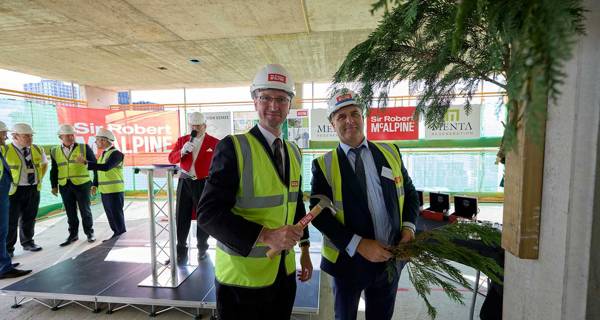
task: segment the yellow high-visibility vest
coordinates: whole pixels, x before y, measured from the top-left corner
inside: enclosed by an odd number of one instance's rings
[[[70,153],[68,156],[64,154],[62,145],[52,148],[51,153],[52,158],[54,159],[58,167],[58,182],[60,186],[64,186],[69,179],[75,185],[80,185],[89,182],[90,180],[89,172],[86,165],[78,163],[75,160],[81,155],[85,160],[86,156],[86,144],[78,144]]]
[[[301,154],[298,147],[287,141],[284,142],[289,155],[290,163],[289,173],[290,177],[287,186],[280,178],[266,150],[259,140],[250,133],[232,136],[236,154],[240,179],[235,206],[231,209],[235,214],[269,228],[276,228],[293,224],[300,187],[301,163]],[[265,243],[256,243],[247,257],[242,256],[232,250],[224,244],[219,242],[217,246],[215,266],[215,274],[218,281],[224,284],[241,287],[259,288],[272,285],[276,279],[282,255],[270,259],[265,255],[269,248]],[[288,275],[295,272],[295,257],[294,250],[285,253],[285,267]]]
[[[21,175],[21,172],[24,166],[20,156],[18,154],[16,149],[13,144],[9,144],[5,149],[4,153],[5,159],[9,167],[11,173],[12,179],[12,184],[9,193],[11,195],[15,193],[19,183]],[[43,180],[42,171],[42,151],[40,147],[36,145],[32,145],[30,149],[32,160],[36,175],[38,179],[37,190],[40,191],[42,186],[42,178]]]
[[[337,212],[334,216],[340,223],[344,224],[344,209],[342,195],[342,180],[340,170],[339,160],[336,149],[335,149],[316,159],[318,164],[332,190],[333,196],[332,200]],[[381,143],[373,143],[382,153],[390,166],[394,177],[398,200],[399,208],[400,224],[402,224],[402,215],[404,200],[404,190],[403,186],[404,178],[401,171],[402,165],[400,154],[397,149],[393,144]],[[322,256],[333,263],[335,263],[339,255],[339,251],[333,243],[324,234],[323,239]]]
[[[122,192],[125,190],[124,184],[123,165],[122,160],[117,166],[107,171],[98,171],[98,191],[104,194]],[[116,150],[114,148],[108,151],[105,151],[98,161],[98,164],[104,164],[109,157]]]

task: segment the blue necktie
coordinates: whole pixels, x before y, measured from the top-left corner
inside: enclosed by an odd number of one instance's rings
[[[366,175],[363,161],[362,160],[361,154],[364,147],[365,146],[359,146],[361,147],[351,149],[350,151],[354,153],[356,155],[355,159],[355,163],[354,167],[355,173],[359,182],[360,186],[365,193],[367,193],[366,179]]]

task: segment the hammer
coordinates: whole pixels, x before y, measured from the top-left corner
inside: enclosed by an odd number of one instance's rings
[[[323,195],[314,195],[310,197],[319,199],[319,202],[295,225],[303,229],[307,227],[310,222],[320,214],[323,209],[329,208],[335,216],[336,210],[331,200],[327,197]],[[271,249],[265,254],[271,259],[280,253],[280,251],[273,249]]]

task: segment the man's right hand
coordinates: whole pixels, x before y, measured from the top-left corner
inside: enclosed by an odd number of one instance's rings
[[[58,194],[58,187],[54,187],[56,188],[52,188],[51,193],[56,197]]]
[[[189,154],[187,153],[192,153],[194,149],[194,144],[188,141],[183,145],[181,153],[183,154],[181,155]]]
[[[75,160],[77,163],[82,164],[87,164],[87,162],[85,158],[83,156],[79,155]]]
[[[303,234],[303,229],[294,225],[287,225],[280,228],[275,229],[263,228],[259,236],[258,241],[265,243],[271,248],[279,251],[292,249],[296,243],[300,240]]]
[[[91,195],[96,196],[97,191],[97,187],[96,186],[92,186],[90,190],[91,191]]]
[[[371,262],[383,262],[387,261],[393,257],[392,253],[382,244],[378,241],[370,239],[363,238],[359,243],[357,249],[358,253],[362,256],[367,260]]]

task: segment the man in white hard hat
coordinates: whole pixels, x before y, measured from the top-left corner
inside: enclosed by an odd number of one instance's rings
[[[84,232],[87,237],[87,241],[91,243],[95,241],[93,226],[93,220],[90,205],[90,199],[91,181],[88,169],[84,164],[77,163],[76,159],[81,156],[91,162],[95,162],[95,157],[92,149],[86,144],[80,144],[75,141],[75,129],[72,125],[64,124],[59,127],[57,134],[62,143],[51,149],[51,163],[50,180],[52,188],[52,194],[56,196],[60,190],[60,193],[67,216],[69,234],[66,240],[59,245],[62,247],[78,240],[79,220],[77,214],[77,208],[79,207]]]
[[[9,217],[9,192],[12,182],[11,172],[3,154],[5,150],[5,143],[7,136],[8,128],[4,122],[0,121],[0,279],[13,278],[25,275],[31,272],[31,270],[25,270],[15,269],[20,263],[12,263],[12,259],[7,250],[6,242],[8,233]]]
[[[328,118],[341,141],[338,147],[313,161],[312,167],[313,177],[311,194],[327,196],[336,203],[342,203],[335,216],[326,211],[313,220],[314,226],[324,234],[321,269],[332,276],[336,319],[356,319],[360,296],[364,290],[367,319],[391,319],[394,310],[399,276],[404,263],[392,264],[394,268],[390,274],[389,263],[393,256],[388,248],[414,239],[416,217],[419,211],[418,195],[404,166],[397,146],[390,143],[376,143],[366,140],[364,133],[364,106],[360,103],[356,94],[349,90],[343,89],[335,92],[328,104]],[[311,199],[311,208],[317,203]]]
[[[176,220],[177,226],[177,253],[178,263],[186,263],[188,256],[187,240],[191,223],[192,216],[192,212],[197,206],[205,184],[209,169],[216,146],[219,141],[218,139],[206,133],[206,123],[203,115],[199,112],[195,112],[189,115],[188,122],[191,130],[190,133],[179,138],[173,146],[168,158],[170,163],[179,165],[184,172],[180,176],[177,188]],[[202,260],[206,258],[206,251],[208,248],[207,238],[210,236],[200,228],[199,224],[197,224],[196,233],[196,244],[198,251],[198,260]]]
[[[96,134],[96,146],[104,151],[97,162],[92,162],[85,159],[81,155],[76,159],[80,163],[87,164],[89,170],[94,170],[94,180],[91,189],[92,194],[95,195],[97,190],[100,192],[103,205],[113,235],[109,238],[102,241],[104,242],[117,239],[120,235],[126,232],[125,222],[123,209],[124,207],[124,179],[123,172],[124,154],[115,148],[113,144],[115,137],[112,132],[103,128],[99,128]]]
[[[12,184],[9,193],[10,206],[9,211],[9,230],[7,240],[7,248],[9,255],[13,256],[17,237],[17,230],[19,229],[20,242],[24,250],[34,252],[42,250],[41,246],[34,243],[35,219],[37,215],[40,198],[41,183],[47,169],[48,163],[44,150],[33,143],[33,131],[30,125],[23,123],[15,123],[12,129],[12,143],[7,146],[4,156],[11,170]]]
[[[296,145],[283,139],[281,127],[289,112],[294,94],[293,82],[288,72],[281,65],[266,65],[256,76],[250,90],[260,122],[246,134],[227,136],[217,146],[206,185],[198,209],[200,226],[218,241],[215,264],[217,311],[219,319],[290,319],[296,291],[294,246],[300,241],[301,253],[301,270],[298,275],[301,281],[308,281],[313,273],[308,248],[308,229],[303,230],[295,225],[305,214],[301,187],[301,153]],[[271,248],[282,252],[271,260],[264,254]]]

